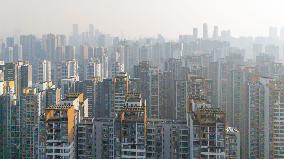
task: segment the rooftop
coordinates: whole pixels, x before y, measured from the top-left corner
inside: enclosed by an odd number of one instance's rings
[[[226,130],[227,133],[238,133],[240,131],[236,128],[232,127],[227,127]]]

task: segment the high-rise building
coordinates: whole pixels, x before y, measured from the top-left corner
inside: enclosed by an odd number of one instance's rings
[[[69,44],[72,45],[76,46],[76,47],[80,45],[80,41],[81,41],[79,33],[79,29],[78,24],[73,24],[72,27],[72,35],[71,35],[69,40]]]
[[[284,27],[281,27],[280,31],[280,35],[279,38],[280,36],[280,41],[283,41],[284,39]]]
[[[75,93],[76,91],[76,85],[77,81],[73,78],[68,78],[66,79],[61,79],[60,84],[61,92],[61,96],[63,97],[67,94],[71,93]]]
[[[43,55],[41,55],[38,46],[40,46],[40,44],[39,40],[37,40],[35,36],[31,35],[21,35],[20,38],[20,43],[22,47],[22,56],[23,60],[28,60],[32,62],[39,58],[43,58]]]
[[[38,127],[39,121],[39,111],[40,107],[39,96],[36,89],[34,88],[26,87],[23,91],[23,92],[20,97],[20,101],[19,105],[21,110],[21,118],[20,123],[21,121],[20,127],[22,148],[21,153],[22,158],[37,158],[36,153],[38,147],[36,147],[34,141],[34,137],[37,132],[35,131]]]
[[[88,59],[95,58],[96,58],[95,55],[95,48],[93,47],[88,47]]]
[[[6,40],[6,47],[14,47],[15,42],[13,41],[15,41],[14,38],[15,37],[7,37]]]
[[[19,96],[19,94],[22,93],[23,88],[32,86],[32,66],[28,63],[20,61],[16,63],[5,63],[4,68],[4,81],[14,81],[15,87],[15,92],[17,95],[18,98]]]
[[[145,102],[141,99],[141,95],[139,94],[127,94],[125,101],[125,105],[121,109],[121,111],[119,115],[119,120],[116,122],[119,122],[119,129],[114,136],[118,137],[119,141],[115,146],[120,146],[118,147],[114,147],[119,151],[120,149],[120,154],[115,154],[115,157],[126,158],[146,158],[146,119],[147,119],[146,112],[146,107]]]
[[[182,61],[180,59],[176,59],[170,58],[165,64],[165,71],[161,73],[159,83],[160,84],[159,88],[160,94],[159,92],[160,98],[159,102],[160,108],[160,118],[163,119],[175,119],[176,113],[175,114],[176,108],[175,110],[176,100],[176,81],[179,80],[186,80],[187,74],[188,73],[182,65]]]
[[[78,116],[79,122],[82,118],[83,117],[88,117],[88,100],[84,94],[85,93],[81,93],[75,92],[76,93],[71,93],[65,94],[65,95],[60,102],[61,105],[70,105],[74,106],[74,109],[78,112],[80,116]]]
[[[119,113],[121,110],[125,105],[125,99],[128,92],[128,86],[129,78],[127,73],[124,72],[120,72],[122,73],[118,73],[113,79],[114,95],[114,105],[112,109],[113,109],[113,113]]]
[[[212,105],[217,107],[217,106],[221,108],[222,110],[226,112],[227,106],[227,97],[226,99],[228,84],[228,79],[227,81],[228,75],[228,70],[226,69],[230,69],[226,66],[226,64],[225,60],[221,59],[216,62],[212,62],[210,63],[209,72],[209,77],[212,81]]]
[[[1,118],[0,123],[1,121],[0,128],[1,126],[0,133],[0,141],[1,143],[0,148],[0,152],[1,158],[22,158],[21,153],[22,147],[21,140],[21,136],[20,132],[21,132],[20,126],[21,122],[21,110],[19,104],[16,99],[14,84],[14,81],[8,81],[10,82],[5,82],[5,93],[1,96],[0,97],[0,108]]]
[[[274,81],[276,82],[271,82],[269,86],[270,90],[270,99],[272,95],[272,98],[269,107],[272,107],[270,115],[271,115],[270,119],[273,121],[271,121],[270,130],[272,135],[272,139],[270,143],[271,151],[272,158],[279,159],[283,158],[284,156],[284,140],[283,133],[284,121],[283,117],[284,105],[284,96],[283,98],[284,90],[284,82],[282,81]]]
[[[100,78],[102,77],[101,70],[101,63],[96,59],[90,59],[88,62],[87,68],[86,73],[87,71],[85,79],[90,80],[96,78]]]
[[[274,40],[278,38],[278,31],[277,27],[270,27],[269,30],[269,39],[270,37],[273,41]]]
[[[147,148],[146,150],[147,156],[145,157],[150,158],[168,159],[177,158],[190,158],[190,132],[186,122],[184,121],[174,121],[170,120],[154,119],[148,119],[147,122]]]
[[[93,24],[89,24],[89,37],[92,38],[94,37],[95,29]]]
[[[18,90],[21,94],[22,92],[22,90],[27,87],[32,87],[32,65],[27,63],[25,64],[20,65],[18,76]]]
[[[95,156],[97,158],[105,158],[114,159],[115,157],[115,150],[114,141],[115,143],[114,137],[115,125],[114,118],[94,118],[93,123],[93,151],[93,156]]]
[[[75,146],[76,140],[75,136],[76,132],[76,127],[78,119],[77,112],[74,106],[70,104],[66,104],[62,105],[49,106],[45,111],[45,119],[46,141],[46,157],[49,158],[75,158],[76,156],[76,151]]]
[[[68,45],[66,46],[65,47],[65,60],[69,61],[75,59],[76,57],[76,50],[75,46],[72,46]]]
[[[208,27],[207,23],[204,23],[203,26],[203,39],[208,39],[209,38],[208,35]]]
[[[141,93],[141,82],[140,78],[131,78],[129,79],[128,92],[131,93]]]
[[[95,103],[95,114],[94,114],[96,118],[110,118],[111,116],[111,114],[114,103],[113,99],[114,95],[114,88],[112,79],[103,79],[102,81],[98,82],[96,90]]]
[[[73,79],[77,80],[79,79],[78,62],[74,59],[70,61],[66,61],[62,63],[62,71],[61,69],[62,76],[61,74],[62,79],[67,78],[75,78]]]
[[[196,55],[184,56],[181,60],[184,67],[188,68],[191,74],[205,78],[209,78],[209,68],[210,62],[213,62],[213,55],[211,54],[204,54],[200,55]]]
[[[61,97],[61,89],[56,87],[55,86],[51,81],[48,81],[46,82],[37,83],[36,85],[36,89],[37,87],[39,94],[40,92],[40,105],[39,114],[41,115],[45,112],[45,108],[46,108],[51,105],[58,105],[60,101]]]
[[[159,118],[160,112],[160,106],[159,84],[159,79],[160,73],[158,67],[151,66],[149,62],[147,61],[142,61],[144,62],[140,62],[139,65],[134,67],[135,71],[134,72],[134,76],[135,78],[139,78],[141,82],[141,94],[143,99],[146,99],[147,105],[147,116],[151,118]]]
[[[196,39],[198,38],[198,29],[197,28],[193,28],[193,38]]]
[[[88,99],[88,116],[91,117],[96,117],[94,116],[96,111],[95,109],[96,97],[97,92],[98,94],[97,89],[97,84],[99,81],[99,79],[93,79],[91,80],[87,80],[83,81],[83,90],[84,94]]]
[[[190,158],[225,158],[225,113],[219,108],[215,108],[210,105],[207,101],[199,97],[191,97],[189,98],[188,116],[187,120],[189,127],[191,136],[190,139],[190,146],[191,150],[190,154]]]
[[[214,26],[213,34],[212,38],[216,40],[218,39],[219,35],[219,31],[218,26]]]
[[[16,61],[23,60],[22,55],[22,45],[20,45],[16,44],[15,46],[14,44],[13,51],[13,60]]]
[[[239,159],[241,158],[240,153],[240,131],[235,128],[231,127],[227,127],[226,130],[226,136],[225,141],[226,145],[225,146],[226,158],[233,159]]]
[[[110,77],[108,71],[109,73],[108,58],[107,49],[100,47],[99,48],[95,48],[95,49],[94,53],[96,58],[98,58],[99,62],[100,60],[101,66],[102,79]]]
[[[243,156],[250,158],[282,158],[282,148],[281,129],[282,125],[281,116],[281,110],[282,106],[281,103],[283,91],[283,82],[267,77],[260,77],[260,78],[256,76],[249,81],[248,86],[248,113],[246,122],[248,126],[243,131],[247,132],[247,134],[241,136],[241,143],[244,147],[241,152]],[[242,141],[246,139],[248,141]]]
[[[175,120],[186,120],[186,112],[187,100],[189,94],[189,90],[188,81],[186,80],[176,80],[175,83],[175,116]]]
[[[250,107],[254,108],[253,107],[255,102],[256,109],[260,109],[255,113],[253,109],[252,108],[250,113],[252,113],[256,115],[251,117],[253,117],[257,118],[256,114],[259,114],[260,119],[250,119],[260,123],[259,128],[260,126],[259,131],[255,132],[255,129],[249,129],[249,136],[255,135],[253,133],[259,134],[260,139],[261,139],[259,143],[260,145],[258,150],[263,151],[259,153],[265,157],[263,158],[272,158],[272,150],[274,146],[271,142],[273,139],[272,140],[273,125],[272,127],[273,121],[273,111],[274,107],[273,106],[275,102],[278,98],[279,99],[277,94],[274,94],[274,88],[278,89],[277,88],[277,86],[273,84],[273,78],[261,77],[259,81],[261,85],[260,90],[260,92],[255,94],[256,96],[257,97],[252,96],[249,102],[255,100]],[[257,140],[252,140],[251,144],[248,145],[250,146],[254,146],[252,142],[257,142]],[[249,151],[249,154],[252,154],[251,151]],[[260,100],[258,102],[257,99],[258,99]]]
[[[263,45],[261,44],[253,44],[253,57],[256,61],[255,57],[256,59],[256,56],[258,56],[263,53]]]
[[[78,132],[76,142],[77,142],[76,146],[77,152],[77,157],[75,158],[84,158],[89,159],[93,158],[93,119],[91,118],[83,118],[78,125]]]
[[[39,62],[38,69],[38,78],[37,82],[42,82],[51,81],[51,62],[46,60],[42,60],[44,61]]]
[[[17,75],[18,71],[17,70],[18,68],[16,63],[5,63],[4,66],[4,81],[15,81],[17,76],[19,75]]]
[[[56,36],[53,34],[46,34],[48,35],[43,35],[42,40],[42,47],[44,54],[44,58],[52,62],[53,62],[56,60],[55,56],[56,50]]]
[[[269,55],[274,57],[275,60],[279,59],[279,47],[275,45],[268,45],[264,47],[266,48],[265,49],[264,52]]]
[[[248,134],[249,132],[248,141],[248,157],[251,158],[264,158],[264,129],[264,122],[265,118],[264,113],[265,109],[264,102],[265,90],[263,85],[258,81],[251,81],[249,84],[249,102],[248,100],[249,106],[249,125]]]
[[[73,24],[73,36],[78,36],[79,34],[78,24]]]
[[[6,56],[4,56],[4,60],[9,62],[13,62],[14,60],[14,52],[13,47],[8,47],[7,50]]]
[[[120,62],[115,62],[114,64],[113,62],[111,69],[112,67],[111,72],[111,76],[115,76],[121,72],[124,72],[124,68],[123,64],[119,63]]]
[[[63,46],[58,46],[57,45],[56,50],[55,53],[56,51],[55,57],[56,55],[55,59],[55,62],[58,63],[65,60],[65,45]]]
[[[231,39],[231,31],[229,30],[222,30],[221,33],[221,39],[223,40],[227,40],[227,41]]]
[[[244,71],[241,69],[243,68],[237,68],[232,70],[228,73],[230,74],[229,81],[230,82],[228,86],[229,86],[228,97],[228,105],[226,109],[226,119],[229,125],[238,129],[240,129],[242,125],[243,114],[242,110],[244,107],[244,103],[243,101],[245,93],[243,89],[246,84],[245,82]]]

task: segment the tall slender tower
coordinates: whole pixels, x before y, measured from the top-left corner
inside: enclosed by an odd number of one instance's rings
[[[203,39],[208,39],[208,27],[207,23],[204,23],[203,26]]]

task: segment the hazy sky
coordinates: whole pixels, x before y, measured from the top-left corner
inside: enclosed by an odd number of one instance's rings
[[[154,36],[160,33],[165,36],[170,38],[174,38],[181,34],[192,34],[192,27],[197,27],[201,28],[203,22],[208,22],[210,34],[214,25],[218,25],[220,29],[231,29],[233,35],[237,36],[260,35],[267,35],[269,26],[284,26],[284,0],[0,0],[0,32],[3,36],[3,33],[13,35],[16,29],[22,33],[32,33],[39,34],[48,32],[70,34],[72,30],[72,23],[79,23],[79,31],[86,31],[89,23],[93,23],[95,28],[107,33],[123,36],[131,37]],[[198,34],[201,35],[201,29]]]

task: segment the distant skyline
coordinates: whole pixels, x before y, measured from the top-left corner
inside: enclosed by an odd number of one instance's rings
[[[180,0],[47,0],[0,0],[0,35],[14,35],[15,31],[24,34],[31,33],[39,35],[46,33],[61,33],[69,35],[72,31],[72,24],[79,24],[79,32],[87,31],[89,24],[94,24],[95,28],[105,33],[126,37],[136,38],[150,36],[155,36],[160,33],[167,38],[177,38],[179,34],[192,34],[192,27],[198,27],[200,37],[202,33],[202,24],[206,22],[209,28],[209,35],[212,36],[213,26],[218,25],[220,30],[231,30],[233,36],[267,36],[269,27],[272,26],[279,27],[284,26],[284,13],[283,9],[284,1],[276,0]]]

